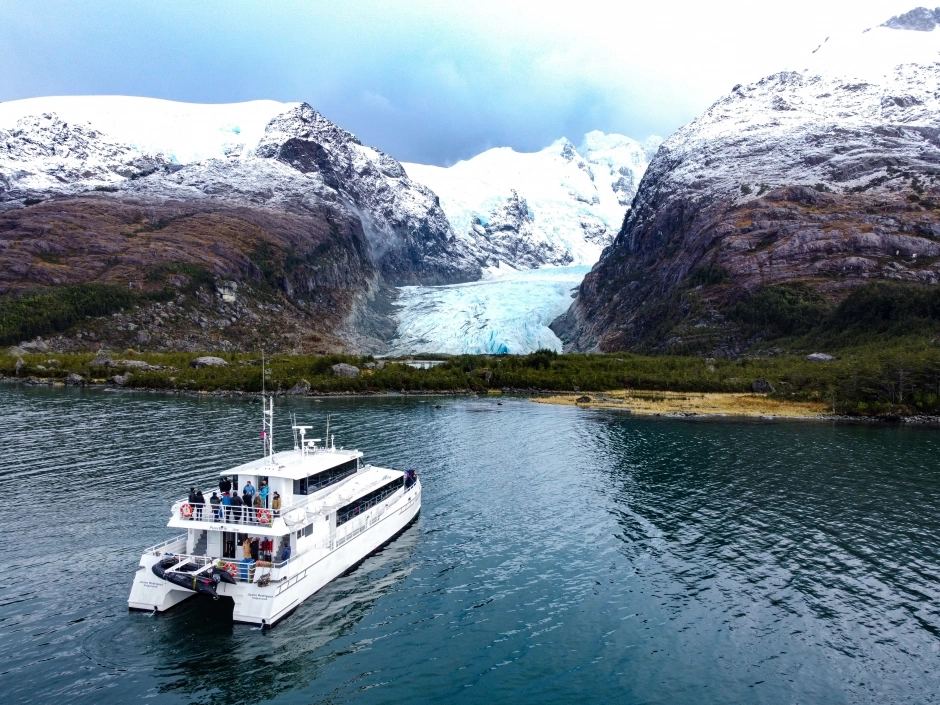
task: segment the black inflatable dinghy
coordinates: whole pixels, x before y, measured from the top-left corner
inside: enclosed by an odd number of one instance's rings
[[[217,600],[217,586],[219,582],[237,584],[234,578],[228,571],[214,566],[197,574],[199,566],[190,562],[178,567],[174,570],[168,570],[179,562],[175,557],[167,557],[152,566],[152,572],[158,577],[185,589],[210,596]]]

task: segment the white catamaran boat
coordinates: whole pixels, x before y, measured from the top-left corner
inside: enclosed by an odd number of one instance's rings
[[[220,486],[203,493],[204,505],[187,499],[174,502],[168,525],[186,532],[148,549],[142,555],[127,604],[133,609],[162,612],[199,593],[234,600],[233,620],[267,627],[275,624],[313,594],[402,532],[416,517],[421,507],[421,484],[415,473],[361,464],[361,451],[337,449],[327,427],[326,439],[305,439],[309,426],[293,425],[294,449],[275,453],[273,441],[273,398],[264,410],[264,457],[222,472]],[[260,487],[268,487],[262,507],[210,503],[213,492],[222,502],[226,490],[236,493],[250,483],[260,497]]]

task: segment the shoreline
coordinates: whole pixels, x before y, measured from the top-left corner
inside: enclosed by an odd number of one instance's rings
[[[615,390],[604,392],[561,392],[556,390],[526,389],[490,390],[486,392],[465,389],[461,390],[408,390],[365,392],[342,391],[294,394],[284,391],[267,392],[271,397],[295,399],[362,399],[418,397],[465,397],[526,399],[534,403],[618,411],[637,416],[705,420],[823,421],[932,426],[940,426],[940,416],[918,415],[847,415],[828,412],[825,403],[776,399],[764,394],[740,392],[669,392],[649,390]],[[84,389],[116,393],[162,394],[195,398],[239,399],[247,401],[260,399],[261,393],[241,390],[219,390],[205,391],[185,389],[139,387],[123,387],[100,381],[88,382],[80,386],[69,386],[54,377],[32,381],[0,375],[0,384],[36,388],[65,389]]]
[[[599,393],[558,393],[531,401],[537,403],[570,406],[587,409],[598,409],[622,411],[635,416],[716,420],[744,420],[832,421],[861,423],[890,423],[940,426],[940,417],[923,415],[869,416],[832,413],[823,402],[785,400],[772,398],[765,394],[729,392],[671,392],[640,390],[616,390]]]

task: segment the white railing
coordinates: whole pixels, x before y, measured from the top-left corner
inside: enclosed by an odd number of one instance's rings
[[[149,554],[153,553],[159,555],[158,551],[167,546],[180,542],[185,543],[189,534],[183,534],[167,540],[148,548],[144,552],[145,554]]]

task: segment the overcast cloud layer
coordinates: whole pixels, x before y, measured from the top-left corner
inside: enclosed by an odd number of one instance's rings
[[[592,128],[643,138],[651,134],[668,135],[734,86],[792,66],[830,34],[856,32],[917,6],[914,0],[835,2],[792,0],[788,3],[710,2],[601,3],[588,0],[558,4],[479,0],[472,3],[410,2],[148,2],[85,0],[81,3],[0,0],[0,100],[63,94],[129,94],[196,102],[232,102],[262,98],[307,102],[363,140],[402,160],[447,165],[493,146],[510,146],[521,151],[537,150],[563,135],[576,142]]]

